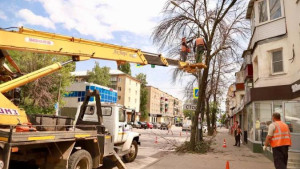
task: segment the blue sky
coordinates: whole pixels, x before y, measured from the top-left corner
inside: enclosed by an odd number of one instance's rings
[[[2,8],[0,12],[0,27],[22,26],[38,30],[62,34],[66,35],[109,43],[137,48],[150,52],[157,53],[158,51],[156,46],[152,44],[151,35],[153,29],[159,22],[161,18],[161,12],[166,0],[115,0],[111,1],[105,0],[87,0],[83,1],[77,0],[1,0],[0,5]],[[183,99],[183,92],[185,83],[188,79],[188,77],[177,83],[172,83],[172,76],[174,67],[158,67],[152,68],[148,65],[141,68],[136,68],[134,64],[131,64],[132,74],[135,75],[139,73],[143,73],[147,74],[147,80],[149,84],[177,97]],[[76,71],[89,70],[93,68],[95,60],[80,62],[76,64]],[[107,66],[112,69],[116,69],[116,63],[111,61],[97,60],[101,66]]]

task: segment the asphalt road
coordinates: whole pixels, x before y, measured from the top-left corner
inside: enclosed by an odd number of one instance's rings
[[[173,136],[171,132],[167,134],[168,130],[150,129],[133,129],[134,132],[137,132],[141,134],[140,140],[141,144],[141,146],[139,146],[138,155],[135,161],[131,163],[126,163],[127,168],[130,169],[141,169],[147,167],[147,166],[156,162],[170,152],[173,152],[176,146],[180,145],[183,142],[189,139],[190,133],[188,132],[183,132],[181,131],[181,127],[178,127],[172,126]],[[104,166],[103,166],[98,169],[113,169],[117,168],[109,159],[105,159],[104,162]]]

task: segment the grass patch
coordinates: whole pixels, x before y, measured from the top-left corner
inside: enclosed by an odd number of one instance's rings
[[[181,145],[175,148],[176,152],[181,153],[197,153],[202,154],[207,153],[210,149],[210,148],[212,141],[210,140],[205,140],[203,141],[197,142],[193,151],[193,148],[191,147],[191,143],[188,141],[185,142]]]

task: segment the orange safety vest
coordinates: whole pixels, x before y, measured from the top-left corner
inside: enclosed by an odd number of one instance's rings
[[[181,51],[186,52],[187,52],[188,48],[184,45],[181,45]]]
[[[196,41],[196,46],[200,45],[204,46],[204,42],[203,38],[197,38]]]
[[[288,125],[287,125],[281,121],[277,121],[273,123],[275,126],[275,131],[271,139],[270,144],[272,148],[276,147],[285,146],[291,146],[291,138],[289,129]]]

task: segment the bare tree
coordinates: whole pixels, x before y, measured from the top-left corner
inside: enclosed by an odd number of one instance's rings
[[[207,45],[207,51],[204,53],[206,68],[198,74],[193,74],[194,77],[199,79],[198,83],[199,89],[199,96],[195,116],[198,117],[200,113],[203,120],[204,119],[205,103],[206,94],[210,70],[211,70],[211,60],[221,52],[229,58],[238,58],[242,47],[240,42],[241,38],[247,39],[249,30],[248,22],[244,19],[246,3],[245,1],[231,0],[169,0],[166,4],[163,10],[164,18],[161,22],[155,29],[153,33],[153,41],[162,49],[168,50],[169,56],[178,56],[180,39],[185,36],[188,41],[196,38],[197,37],[203,37]],[[198,118],[195,118],[193,122],[190,141],[192,150],[197,141],[203,141],[202,131],[198,132],[201,136],[197,137],[196,132],[196,128],[198,125]],[[177,69],[177,75],[181,73]]]

